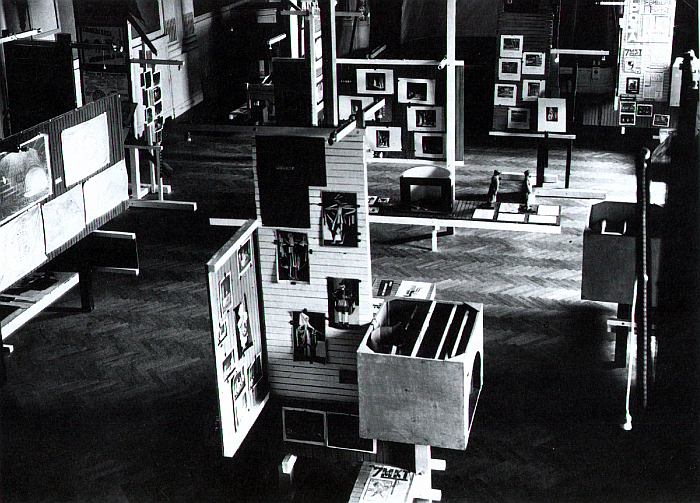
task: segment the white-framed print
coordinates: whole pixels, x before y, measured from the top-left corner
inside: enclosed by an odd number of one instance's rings
[[[338,95],[338,119],[342,121],[350,118],[350,116],[355,114],[359,109],[363,109],[370,105],[374,102],[374,98],[370,96],[360,96]]]
[[[446,157],[446,148],[445,135],[438,133],[430,133],[414,132],[414,149],[415,157],[420,158],[435,158],[440,159]]]
[[[624,126],[631,126],[635,125],[636,121],[636,117],[635,113],[623,113],[622,111],[619,115],[619,125]]]
[[[523,80],[522,97],[523,101],[536,101],[540,98],[544,98],[545,84],[545,80],[531,80],[525,79]]]
[[[409,106],[407,109],[407,127],[409,131],[424,131],[441,132],[445,131],[444,111],[443,107],[433,107]]]
[[[562,98],[540,98],[538,101],[538,131],[547,132],[558,132],[562,133],[566,132],[566,99]]]
[[[389,69],[356,69],[357,91],[358,94],[394,94],[393,70]]]
[[[545,71],[545,53],[535,52],[523,52],[522,61],[522,75],[544,75]]]
[[[508,118],[507,127],[510,129],[515,129],[528,130],[530,127],[530,108],[508,108]]]
[[[499,56],[502,58],[521,58],[523,53],[523,35],[501,35]]]
[[[380,151],[402,151],[401,131],[401,127],[383,127],[373,126],[365,128],[365,133],[368,144],[371,150]]]
[[[511,84],[495,83],[494,100],[494,105],[516,106],[517,90],[517,85]]]
[[[653,104],[639,103],[637,106],[636,115],[639,117],[652,117],[653,113]]]
[[[522,60],[514,58],[500,58],[499,62],[498,79],[505,81],[519,81],[521,78],[521,68]]]
[[[431,79],[398,78],[398,101],[401,103],[407,103],[427,105],[435,105],[435,80]]]

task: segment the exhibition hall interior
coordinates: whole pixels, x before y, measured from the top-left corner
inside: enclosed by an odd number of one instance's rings
[[[0,500],[4,502],[274,502],[313,503],[426,502],[691,502],[700,500],[700,144],[698,139],[700,72],[697,1],[686,0],[2,0],[0,4],[0,331]]]

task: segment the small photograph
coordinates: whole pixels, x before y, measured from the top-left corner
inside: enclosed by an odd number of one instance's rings
[[[635,125],[635,117],[636,117],[634,113],[620,113],[619,122],[620,125]]]
[[[342,328],[355,327],[359,326],[359,280],[355,279],[327,277],[329,313],[329,326],[336,328]]]
[[[637,105],[637,116],[640,117],[652,117],[653,115],[653,105],[651,104],[641,104],[641,103]]]
[[[435,105],[435,80],[431,79],[420,79],[398,78],[398,101],[401,103],[410,103],[428,105]]]
[[[535,75],[544,75],[545,71],[545,54],[536,52],[524,52],[522,58],[522,74]]]
[[[228,319],[224,319],[219,325],[218,341],[217,341],[220,346],[221,346],[226,338],[227,338],[229,331]]]
[[[636,102],[635,102],[624,101],[620,102],[620,112],[623,113],[632,113],[632,114],[636,113],[636,110],[637,106]]]
[[[394,94],[393,70],[365,69],[357,69],[356,73],[357,83],[357,94]]]
[[[558,122],[559,120],[559,108],[555,106],[550,106],[546,107],[546,121],[549,122]]]
[[[417,158],[445,158],[445,135],[441,134],[420,133],[414,133],[414,153]]]
[[[502,84],[498,83],[495,84],[494,101],[494,105],[516,106],[517,90],[517,85],[513,84]]]
[[[670,115],[658,114],[654,114],[653,117],[653,126],[658,127],[669,127],[670,121]]]
[[[500,51],[499,53],[500,57],[511,58],[522,58],[523,52],[523,35],[501,35],[500,47]]]
[[[380,151],[401,151],[402,147],[401,134],[401,127],[368,126],[365,130],[365,137],[369,147],[371,150]]]
[[[306,361],[310,363],[326,363],[325,313],[310,312],[305,309],[301,311],[293,311],[292,316],[294,353],[293,356],[294,361]]]
[[[390,131],[386,130],[376,130],[376,144],[377,148],[382,149],[382,148],[386,149],[390,148],[391,138]]]
[[[228,379],[232,371],[233,365],[232,367],[233,359],[233,353],[229,353],[224,359],[222,363],[222,370],[224,377],[225,380],[229,380]]]
[[[277,275],[278,281],[303,282],[307,284],[310,280],[308,236],[304,233],[277,230]]]
[[[526,130],[530,128],[530,109],[524,108],[508,108],[508,128],[515,129],[521,129]]]
[[[626,80],[626,93],[631,94],[639,94],[640,90],[640,77],[628,77]]]
[[[510,81],[519,81],[521,78],[521,66],[522,60],[513,58],[501,58],[499,61],[499,69],[498,76],[499,80]]]
[[[236,327],[239,359],[243,357],[247,349],[253,346],[252,334],[250,328],[250,323],[247,308],[247,300],[244,296],[244,301],[234,308],[234,312]]]
[[[238,257],[238,268],[239,276],[246,272],[251,264],[252,260],[251,246],[251,242],[252,241],[248,240],[240,247],[237,253]]]
[[[232,287],[230,274],[226,273],[220,282],[219,289],[219,299],[220,313],[222,317],[228,311],[232,304],[231,289]]]
[[[365,74],[366,76],[366,84],[365,88],[367,91],[378,92],[382,92],[386,90],[386,74],[384,73],[369,72]]]
[[[443,107],[408,107],[407,112],[407,126],[409,131],[444,131],[445,127]]]
[[[537,101],[537,99],[544,96],[545,84],[545,80],[524,80],[523,83],[522,97],[523,101]]]

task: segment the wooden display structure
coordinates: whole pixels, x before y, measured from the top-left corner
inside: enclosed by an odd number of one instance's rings
[[[483,320],[482,305],[441,301],[402,299],[387,299],[375,317],[357,351],[360,423],[360,437],[405,443],[465,450],[467,446],[471,426],[483,381]]]

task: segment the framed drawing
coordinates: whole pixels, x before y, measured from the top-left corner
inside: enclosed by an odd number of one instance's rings
[[[640,84],[641,80],[640,77],[626,77],[626,93],[631,94],[639,94],[640,90]]]
[[[326,426],[326,414],[322,411],[285,407],[282,408],[283,430],[283,441],[297,442],[325,446],[327,437]]]
[[[499,58],[499,64],[498,79],[505,81],[519,81],[521,78],[521,68],[522,60],[514,58]]]
[[[0,292],[13,283],[39,266],[47,259],[45,252],[45,241],[43,225],[39,204],[35,204],[27,210],[0,226],[0,248]]]
[[[523,101],[537,101],[537,99],[544,96],[545,84],[545,80],[523,80],[522,97]]]
[[[495,83],[494,101],[494,105],[516,106],[517,89],[517,85],[513,84],[507,84]]]
[[[427,105],[435,105],[435,80],[431,79],[422,79],[398,78],[398,99],[399,103],[409,103]]]
[[[371,126],[365,129],[365,133],[368,144],[371,150],[380,151],[402,151],[401,131],[401,127],[393,127]]]
[[[623,113],[628,113],[635,114],[637,106],[636,102],[630,101],[623,101],[621,102],[620,103],[620,112]]]
[[[545,53],[533,52],[523,52],[522,61],[522,75],[544,75],[545,71]]]
[[[652,125],[655,127],[669,127],[670,119],[670,115],[660,114],[654,114],[653,116],[653,120]]]
[[[653,105],[651,104],[645,104],[639,103],[637,107],[636,113],[638,117],[652,117],[653,113]]]
[[[558,132],[562,133],[566,132],[566,99],[562,98],[540,98],[538,101],[538,131],[549,132]]]
[[[277,230],[277,277],[278,281],[301,282],[310,283],[309,264],[309,253],[308,238],[305,233]]]
[[[625,126],[629,125],[630,126],[635,125],[636,121],[636,117],[635,113],[623,113],[621,112],[619,116],[619,124]]]
[[[510,129],[519,129],[526,130],[530,128],[530,109],[526,108],[508,108],[508,118],[507,127]]]
[[[294,311],[292,314],[293,338],[293,345],[294,349],[293,358],[294,361],[307,361],[311,363],[326,363],[325,313],[309,312],[305,309],[302,311]]]
[[[393,70],[389,69],[356,69],[357,91],[358,94],[394,94]]]
[[[359,326],[359,286],[360,280],[356,279],[327,277],[329,326],[336,328],[346,328]]]
[[[237,255],[238,261],[238,271],[239,275],[243,275],[247,271],[250,266],[252,261],[251,242],[252,241],[248,240],[238,249]]]
[[[223,345],[224,340],[228,337],[229,329],[228,318],[223,318],[219,325],[217,341],[220,346]]]
[[[502,58],[522,58],[523,52],[523,35],[501,35],[499,56]]]
[[[322,204],[322,229],[323,239],[322,241],[324,246],[336,246],[357,247],[359,242],[358,237],[358,222],[357,215],[358,209],[356,193],[326,192],[321,192]]]
[[[407,109],[407,127],[409,131],[426,131],[441,132],[445,131],[445,126],[444,111],[443,107],[413,107],[409,106]]]
[[[446,157],[445,135],[437,133],[436,134],[415,132],[414,135],[414,153],[417,158],[434,158],[441,159]]]

